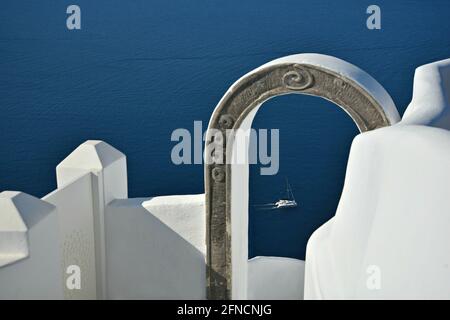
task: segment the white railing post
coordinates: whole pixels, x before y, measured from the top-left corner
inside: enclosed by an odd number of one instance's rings
[[[113,200],[127,198],[127,181],[126,158],[124,154],[102,141],[89,140],[82,144],[57,166],[57,180],[58,188],[61,188],[78,178],[88,173],[92,173],[92,187],[93,227],[95,247],[95,257],[96,299],[107,299],[106,286],[106,261],[105,238],[105,228],[104,217],[106,205]]]

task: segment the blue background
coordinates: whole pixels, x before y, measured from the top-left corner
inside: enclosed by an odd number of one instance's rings
[[[14,1],[0,2],[0,190],[19,190],[41,197],[55,188],[55,166],[77,146],[87,139],[102,139],[125,153],[128,159],[130,197],[203,192],[203,169],[201,165],[175,166],[170,162],[170,135],[174,128],[192,129],[194,120],[208,121],[214,107],[230,85],[243,74],[274,58],[295,53],[315,52],[337,56],[366,70],[388,90],[402,115],[411,97],[414,68],[422,64],[450,57],[450,1],[376,1],[382,12],[382,29],[373,31],[366,29],[366,9],[373,1],[260,1],[188,0],[134,1],[101,0],[53,1]],[[250,255],[276,255],[303,258],[306,242],[311,232],[334,214],[341,191],[350,143],[357,130],[347,115],[329,102],[305,96],[283,96],[267,102],[255,118],[255,128],[280,128],[280,173],[276,176],[258,176],[258,166],[251,167],[251,204],[265,203],[278,199],[284,187],[284,177],[288,176],[300,207],[288,211],[250,211]],[[66,28],[66,9],[69,4],[79,4],[82,12],[82,30],[70,31]]]

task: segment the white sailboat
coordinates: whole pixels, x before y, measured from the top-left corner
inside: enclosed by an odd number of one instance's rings
[[[286,179],[286,198],[278,200],[279,201],[275,202],[275,208],[280,208],[278,209],[285,208],[293,208],[298,206],[296,205],[298,205],[296,201],[290,185],[287,178]]]
[[[274,203],[270,203],[258,205],[254,205],[257,209],[258,210],[267,210],[284,209],[297,207],[298,205],[296,201],[291,187],[286,177],[286,197],[281,199]]]

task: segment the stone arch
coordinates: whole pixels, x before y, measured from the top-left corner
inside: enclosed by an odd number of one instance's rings
[[[233,135],[226,136],[226,129],[238,129],[253,110],[269,99],[283,94],[306,94],[321,97],[334,103],[348,113],[362,132],[390,125],[398,121],[399,117],[397,110],[389,95],[380,84],[364,71],[342,60],[328,56],[316,54],[299,54],[275,60],[256,69],[241,78],[232,85],[215,109],[210,120],[206,142],[206,150],[213,149],[214,139],[211,129],[217,129],[223,132],[224,142],[223,162],[217,164],[213,156],[205,152],[205,184],[207,224],[206,228],[207,250],[207,295],[209,299],[231,299],[232,292],[231,215],[231,184],[232,166],[225,161],[230,155],[230,147],[233,143]]]

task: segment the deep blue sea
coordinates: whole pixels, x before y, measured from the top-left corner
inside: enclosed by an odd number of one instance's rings
[[[367,71],[387,89],[402,114],[411,98],[414,68],[422,64],[450,57],[450,0],[351,1],[295,0],[260,1],[204,0],[99,0],[43,1],[2,0],[0,8],[0,190],[20,190],[40,197],[55,189],[55,166],[76,147],[86,139],[102,139],[128,155],[129,197],[199,193],[204,192],[202,165],[172,165],[170,154],[174,143],[169,140],[173,129],[180,128],[192,129],[194,120],[202,120],[206,126],[213,109],[230,85],[243,74],[272,59],[295,53],[314,52],[332,55],[348,61]],[[250,211],[250,255],[273,255],[304,258],[306,241],[315,229],[333,216],[341,193],[350,143],[358,131],[350,118],[333,104],[317,98],[301,96],[282,96],[267,102],[256,116],[254,128],[278,128],[280,132],[280,170],[277,176],[260,176],[258,165],[252,166],[250,183],[251,205],[277,200],[284,189],[284,178],[288,177],[299,205],[296,209],[285,211]],[[71,3],[81,7],[81,30],[69,31],[66,27],[66,8]],[[381,6],[381,30],[368,30],[366,9],[371,3]]]

